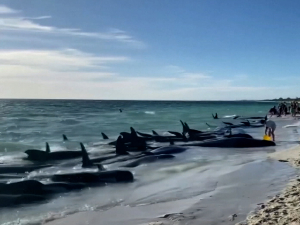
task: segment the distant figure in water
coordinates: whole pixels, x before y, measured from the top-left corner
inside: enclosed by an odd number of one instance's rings
[[[270,120],[267,120],[265,126],[266,124],[265,134],[271,136],[272,136],[273,141],[275,141],[275,134],[274,134],[276,127],[276,123],[274,121]]]
[[[120,112],[122,112],[122,109],[119,109]]]
[[[215,119],[218,119],[218,115],[217,112],[214,116],[212,113],[212,117]]]

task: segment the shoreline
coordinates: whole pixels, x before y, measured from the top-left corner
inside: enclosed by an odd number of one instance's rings
[[[115,207],[103,212],[95,211],[80,212],[59,219],[55,218],[50,218],[42,223],[48,225],[66,225],[70,224],[77,225],[81,224],[94,225],[98,224],[109,225],[115,225],[119,224],[128,225],[182,225],[186,224],[193,225],[216,225],[233,225],[237,223],[244,224],[249,212],[254,210],[260,204],[280,192],[291,178],[295,176],[294,169],[285,163],[281,163],[276,160],[270,159],[268,156],[262,160],[251,162],[246,164],[239,169],[230,172],[219,178],[218,184],[216,189],[196,197],[169,202],[150,205],[132,207],[124,205]]]
[[[300,215],[299,217],[300,207],[299,203],[300,201],[300,180],[298,174],[295,178],[290,180],[284,189],[270,200],[264,204],[265,203],[261,204],[260,208],[253,213],[248,216],[245,223],[241,223],[244,225],[255,225],[280,224],[299,225],[300,223]],[[271,153],[269,157],[284,163],[287,163],[291,166],[295,168],[300,168],[300,145],[293,148],[285,151]]]

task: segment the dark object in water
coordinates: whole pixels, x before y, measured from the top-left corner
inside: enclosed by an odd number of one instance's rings
[[[63,136],[63,141],[68,141],[68,139],[66,135],[65,134],[61,135]]]
[[[53,165],[5,165],[7,166],[1,165],[0,168],[0,174],[8,174],[15,173],[13,174],[22,173],[30,172],[32,171],[44,168],[50,167]]]
[[[101,134],[102,134],[103,139],[109,139],[107,135],[102,132]]]
[[[92,183],[121,182],[130,182],[134,180],[133,175],[130,171],[116,170],[111,171],[88,172],[77,173],[61,174],[57,174],[53,175],[51,179],[54,181],[59,182],[64,181],[62,182],[81,183]]]
[[[218,119],[218,117],[217,113],[214,115],[212,114],[213,119]]]
[[[147,152],[143,152],[146,154],[154,155],[169,154],[174,154],[181,153],[187,150],[187,148],[185,147],[180,146],[176,146],[172,145],[172,146],[161,147]]]
[[[5,184],[1,184],[0,187],[0,192],[1,194],[14,195],[26,194],[39,195],[43,195],[43,196],[56,193],[82,189],[87,186],[83,185],[85,184],[59,183],[54,183],[44,184],[36,180],[23,180],[25,181],[21,181]]]
[[[10,195],[0,194],[0,207],[12,207],[17,205],[26,204],[32,204],[38,202],[45,201],[46,199],[46,197],[38,195],[25,194],[15,195]]]
[[[280,162],[290,162],[287,160],[277,160]]]
[[[232,138],[226,138],[218,140],[207,141],[182,145],[180,146],[192,146],[211,147],[232,148],[244,148],[259,147],[276,146],[275,142],[256,139],[246,138],[239,137],[236,137]]]
[[[89,157],[84,145],[82,144],[84,143],[80,143],[82,154],[82,168],[89,168],[95,166],[97,166],[99,171],[103,171],[104,169],[104,167],[102,165],[98,164],[94,164],[92,160]],[[116,156],[110,156],[106,157],[106,159],[109,159],[114,157]]]
[[[51,152],[50,149],[49,145],[46,141],[46,151],[40,150],[30,149],[25,151],[25,152],[28,156],[27,160],[38,161],[57,160],[73,159],[74,158],[82,157],[82,155],[81,151],[61,151]]]

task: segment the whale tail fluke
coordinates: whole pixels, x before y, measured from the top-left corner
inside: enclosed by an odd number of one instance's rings
[[[101,134],[102,134],[103,139],[109,139],[109,138],[106,134],[102,132]]]
[[[68,139],[66,135],[65,134],[61,135],[63,136],[63,141],[68,141]]]
[[[93,164],[89,157],[86,149],[84,145],[82,145],[84,144],[80,142],[81,149],[82,153],[82,168],[87,168],[93,166]]]
[[[50,153],[50,147],[47,141],[46,143],[46,153]]]

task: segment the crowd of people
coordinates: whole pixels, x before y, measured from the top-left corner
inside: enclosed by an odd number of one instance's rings
[[[275,106],[269,110],[269,114],[273,115],[277,115],[279,117],[283,115],[291,114],[291,116],[295,117],[297,113],[300,113],[300,107],[297,101],[292,101],[289,105],[285,102],[283,102],[279,103],[277,107]]]

